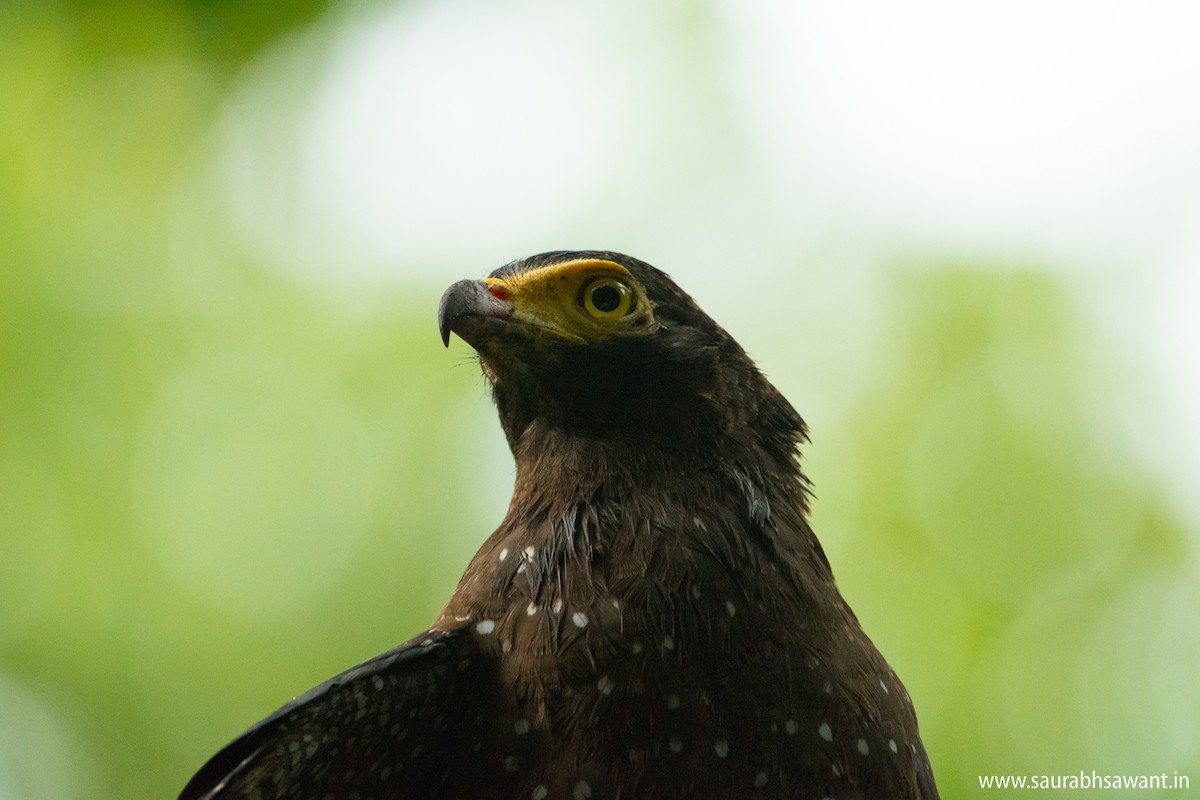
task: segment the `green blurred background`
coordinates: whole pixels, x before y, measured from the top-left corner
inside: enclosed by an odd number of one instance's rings
[[[522,255],[557,247],[622,249],[670,271],[759,361],[814,429],[805,464],[817,487],[815,521],[846,596],[911,690],[945,798],[1016,796],[977,788],[979,773],[1188,773],[1200,797],[1200,382],[1196,362],[1200,245],[1200,66],[1191,4],[1020,3],[1004,5],[717,2],[257,2],[144,0],[0,5],[0,800],[173,797],[194,769],[233,734],[307,687],[418,632],[438,612],[468,558],[504,514],[512,468],[476,367],[459,341],[442,350],[433,319],[442,288]]]

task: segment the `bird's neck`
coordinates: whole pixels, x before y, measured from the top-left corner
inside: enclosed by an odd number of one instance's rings
[[[518,468],[513,498],[506,518],[477,554],[437,624],[451,628],[480,619],[494,619],[506,635],[510,625],[522,626],[540,609],[552,609],[559,624],[579,613],[598,630],[604,627],[594,614],[621,608],[619,619],[607,620],[629,632],[677,624],[698,642],[711,635],[703,612],[713,603],[721,615],[739,614],[759,627],[789,622],[833,631],[846,623],[845,610],[827,561],[807,521],[806,487],[790,445],[773,450],[771,442],[725,441],[723,447],[686,453],[650,442],[587,439],[549,427],[539,430],[534,425],[514,448]],[[545,652],[560,653],[560,645],[550,642]],[[569,659],[554,668],[570,670]],[[542,648],[536,636],[528,646]]]
[[[795,446],[803,428],[762,439],[754,435],[694,442],[692,450],[646,439],[595,438],[535,424],[514,444],[517,472],[513,498],[506,518],[477,554],[436,625],[448,629],[494,619],[501,646],[514,648],[516,662],[534,659],[547,671],[535,680],[513,677],[523,690],[535,694],[562,676],[593,662],[592,649],[569,646],[585,624],[590,636],[681,636],[699,645],[732,646],[722,623],[735,617],[749,630],[761,631],[779,625],[800,625],[809,630],[836,631],[851,623],[820,546],[807,523],[806,485],[795,458]],[[545,612],[554,625],[521,633]]]
[[[684,557],[690,552],[716,553],[728,568],[740,558],[777,566],[803,583],[822,586],[833,581],[825,557],[808,524],[808,486],[796,458],[796,443],[805,434],[800,426],[789,435],[732,437],[717,430],[681,441],[642,436],[627,438],[586,436],[536,424],[529,427],[513,449],[518,471],[508,516],[496,535],[514,550],[532,547],[543,554],[546,567],[604,571],[607,556],[623,551],[649,551],[663,547],[669,555]]]
[[[758,465],[764,454],[756,448],[733,446],[714,435],[695,431],[685,438],[666,431],[648,435],[643,432],[620,435],[598,436],[535,423],[527,428],[512,448],[516,467],[513,507],[532,508],[552,497],[557,504],[591,503],[605,499],[671,497],[677,503],[688,503],[687,495],[701,495],[707,487],[700,484],[718,482],[734,472],[763,472]],[[784,473],[770,476],[777,489],[799,488],[800,475],[793,459],[786,457],[778,460],[786,466]]]
[[[652,397],[618,410],[603,405],[576,419],[559,413],[542,413],[529,418],[513,418],[507,396],[497,388],[496,398],[517,468],[513,507],[529,507],[545,497],[568,503],[589,502],[598,497],[649,496],[659,493],[676,505],[731,497],[719,491],[723,482],[737,483],[732,496],[742,495],[753,502],[764,500],[795,507],[801,516],[807,515],[807,484],[797,460],[799,445],[808,439],[805,424],[785,398],[748,365],[746,375],[736,381],[711,381],[711,391],[699,391],[695,386],[659,385],[648,379],[636,382],[643,392],[653,386]],[[581,401],[567,405],[584,408],[587,404]],[[653,414],[643,421],[638,415]]]

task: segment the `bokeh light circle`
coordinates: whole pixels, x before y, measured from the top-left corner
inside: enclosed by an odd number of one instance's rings
[[[72,751],[70,733],[64,722],[48,703],[24,686],[8,680],[0,672],[0,800],[59,800],[74,796],[75,766],[82,766],[82,753]]]
[[[598,187],[611,184],[614,164],[628,163],[639,148],[637,135],[646,49],[622,46],[630,34],[621,25],[623,15],[596,8],[529,6],[524,14],[475,0],[438,4],[413,4],[368,12],[333,31],[329,40],[295,39],[278,48],[247,75],[229,107],[222,128],[224,175],[234,227],[245,246],[264,264],[286,275],[337,289],[359,281],[397,282],[456,262],[490,264],[551,246],[555,232],[593,202]],[[583,26],[606,47],[579,47],[576,35]],[[319,76],[309,76],[313,62],[325,67]]]
[[[353,558],[370,526],[378,481],[366,431],[346,401],[318,375],[286,360],[247,356],[220,356],[202,359],[169,384],[144,420],[139,437],[134,487],[135,501],[142,525],[167,574],[208,601],[249,618],[285,613],[312,599],[340,577]]]

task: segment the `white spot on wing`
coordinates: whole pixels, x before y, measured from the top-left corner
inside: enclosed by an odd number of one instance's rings
[[[821,738],[828,742],[832,742],[833,737],[830,725],[826,722],[824,722],[818,727],[818,732]]]
[[[582,612],[577,612],[572,615],[572,621],[576,627],[583,628],[587,626],[588,622],[588,617]]]
[[[495,622],[492,620],[483,620],[475,625],[477,632],[483,635],[491,634],[495,629]]]

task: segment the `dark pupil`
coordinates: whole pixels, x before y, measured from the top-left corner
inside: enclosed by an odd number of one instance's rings
[[[614,287],[605,285],[596,288],[592,290],[592,302],[596,309],[605,313],[611,312],[615,310],[619,307],[621,299],[621,293]]]

